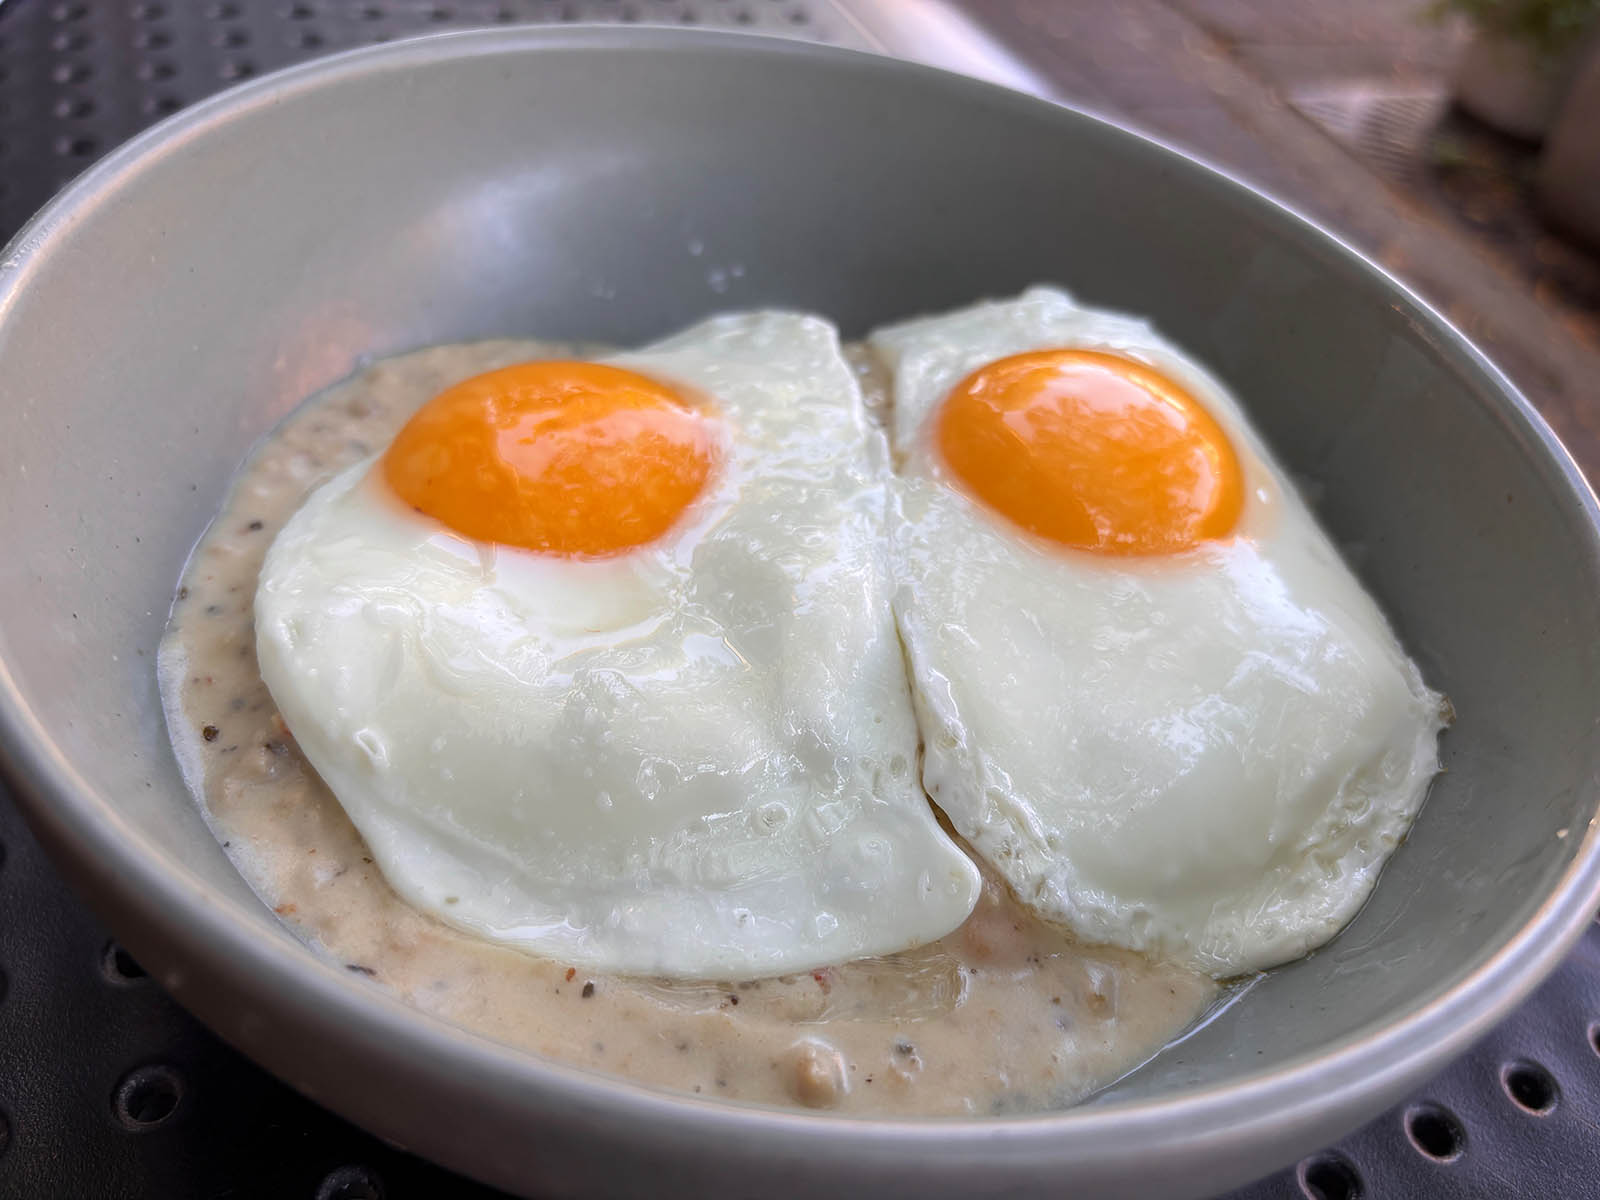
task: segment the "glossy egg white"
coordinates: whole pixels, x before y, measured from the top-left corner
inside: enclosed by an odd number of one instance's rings
[[[958,830],[1030,906],[1084,938],[1177,959],[1220,978],[1297,958],[1330,938],[1356,913],[1416,814],[1437,767],[1436,740],[1447,713],[1227,391],[1140,320],[1083,308],[1062,292],[1038,287],[1021,296],[880,329],[868,340],[892,372],[892,437],[901,515],[894,540],[895,606],[925,743],[924,784]],[[1247,496],[1235,535],[1179,554],[1138,558],[1102,556],[1037,539],[968,495],[947,475],[931,425],[950,388],[986,362],[1026,351],[1072,347],[1114,352],[1153,366],[1190,391],[1225,429],[1242,464]]]
[[[368,461],[316,490],[271,546],[255,601],[261,673],[299,745],[365,837],[390,883],[411,903],[473,933],[568,962],[620,972],[714,979],[754,978],[900,950],[940,937],[964,921],[979,895],[978,870],[938,827],[916,778],[917,734],[889,598],[887,453],[828,323],[800,315],[771,313],[718,317],[644,350],[605,360],[674,385],[714,411],[722,459],[707,489],[667,536],[612,559],[576,560],[468,541],[399,503]]]

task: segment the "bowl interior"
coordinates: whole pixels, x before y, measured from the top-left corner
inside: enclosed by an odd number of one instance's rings
[[[1449,991],[1525,926],[1576,862],[1595,809],[1600,563],[1581,489],[1501,382],[1461,342],[1374,271],[1294,218],[1184,159],[1090,119],[932,72],[760,43],[707,38],[674,51],[572,35],[552,54],[546,39],[467,39],[448,55],[392,46],[356,73],[306,67],[180,117],[141,157],[115,155],[15,245],[0,269],[0,385],[11,448],[0,478],[0,524],[12,532],[0,584],[0,662],[33,716],[91,791],[79,816],[114,827],[126,854],[191,885],[194,901],[236,911],[258,937],[292,941],[248,891],[209,834],[175,770],[159,707],[152,662],[179,570],[247,449],[296,403],[369,357],[454,339],[529,334],[635,343],[718,310],[777,304],[827,313],[850,335],[877,322],[1056,280],[1088,303],[1144,314],[1233,386],[1434,684],[1453,699],[1459,718],[1442,742],[1446,772],[1360,918],[1327,949],[1268,978],[1223,1015],[1100,1098],[1107,1105],[1272,1070],[1378,1029]]]

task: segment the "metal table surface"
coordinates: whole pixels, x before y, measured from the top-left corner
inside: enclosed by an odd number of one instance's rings
[[[9,796],[0,795],[0,1197],[303,1197],[314,1200],[498,1195],[395,1149],[299,1096],[228,1048],[164,995],[71,894],[27,832]],[[320,53],[430,30],[526,21],[641,20],[752,29],[917,57],[1028,88],[1042,82],[957,8],[930,2],[876,5],[857,0],[601,0],[589,3],[380,0],[215,0],[0,0],[0,242],[89,162],[148,124],[232,82]],[[1236,1200],[1345,1200],[1360,1196],[1600,1195],[1600,930],[1597,924],[1561,969],[1507,1022],[1411,1099],[1330,1149],[1235,1193]]]

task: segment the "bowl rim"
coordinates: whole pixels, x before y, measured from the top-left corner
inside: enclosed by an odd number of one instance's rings
[[[542,1103],[602,1112],[658,1146],[711,1149],[703,1131],[714,1125],[719,1148],[731,1132],[753,1145],[857,1155],[861,1162],[911,1155],[926,1166],[970,1160],[976,1146],[1028,1166],[1126,1160],[1130,1144],[1160,1157],[1295,1137],[1332,1111],[1355,1112],[1372,1095],[1393,1096],[1465,1049],[1534,990],[1586,928],[1600,902],[1600,822],[1592,818],[1570,862],[1524,925],[1459,980],[1392,1022],[1221,1084],[1046,1113],[999,1117],[909,1118],[848,1117],[714,1100],[566,1065],[462,1030],[352,976],[292,937],[265,937],[239,901],[223,897],[120,817],[112,798],[90,786],[57,744],[12,674],[0,625],[0,762],[30,823],[80,883],[91,877],[124,911],[159,929],[186,961],[228,962],[231,974],[309,1009],[327,1032],[405,1048],[419,1069],[439,1077],[469,1071],[475,1081],[534,1110]],[[654,54],[695,51],[806,59],[820,68],[920,79],[964,100],[1064,122],[1103,126],[1180,170],[1194,170],[1235,191],[1236,200],[1385,297],[1457,372],[1480,378],[1483,405],[1537,463],[1600,564],[1600,504],[1556,435],[1504,375],[1440,314],[1372,260],[1301,213],[1222,169],[1102,115],[929,66],[872,53],[741,32],[576,25],[511,27],[429,34],[324,56],[239,84],[165,119],[121,145],[49,201],[0,252],[0,329],[52,247],[131,179],[187,144],[248,114],[307,92],[371,75],[482,56],[600,51]]]

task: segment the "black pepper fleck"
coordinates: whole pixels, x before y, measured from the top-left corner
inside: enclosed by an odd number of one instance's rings
[[[177,595],[177,599],[182,600],[186,600],[189,594],[189,589],[185,586],[179,588]]]
[[[581,992],[582,998],[587,999],[592,998],[595,993],[595,984],[591,981],[586,982]]]
[[[728,998],[731,1005],[737,1006],[740,1002],[740,997],[736,994],[730,994]]]
[[[260,519],[250,521],[246,527],[249,532],[261,531],[264,527],[264,524]]]
[[[202,728],[202,736],[206,742],[214,742],[219,735],[219,730],[215,725],[207,724]]]
[[[374,968],[358,963],[347,963],[346,966],[350,971],[370,977],[374,977],[378,974]]]
[[[903,1056],[910,1056],[915,1054],[915,1049],[913,1044],[905,1040],[897,1040],[893,1048],[896,1054]]]

